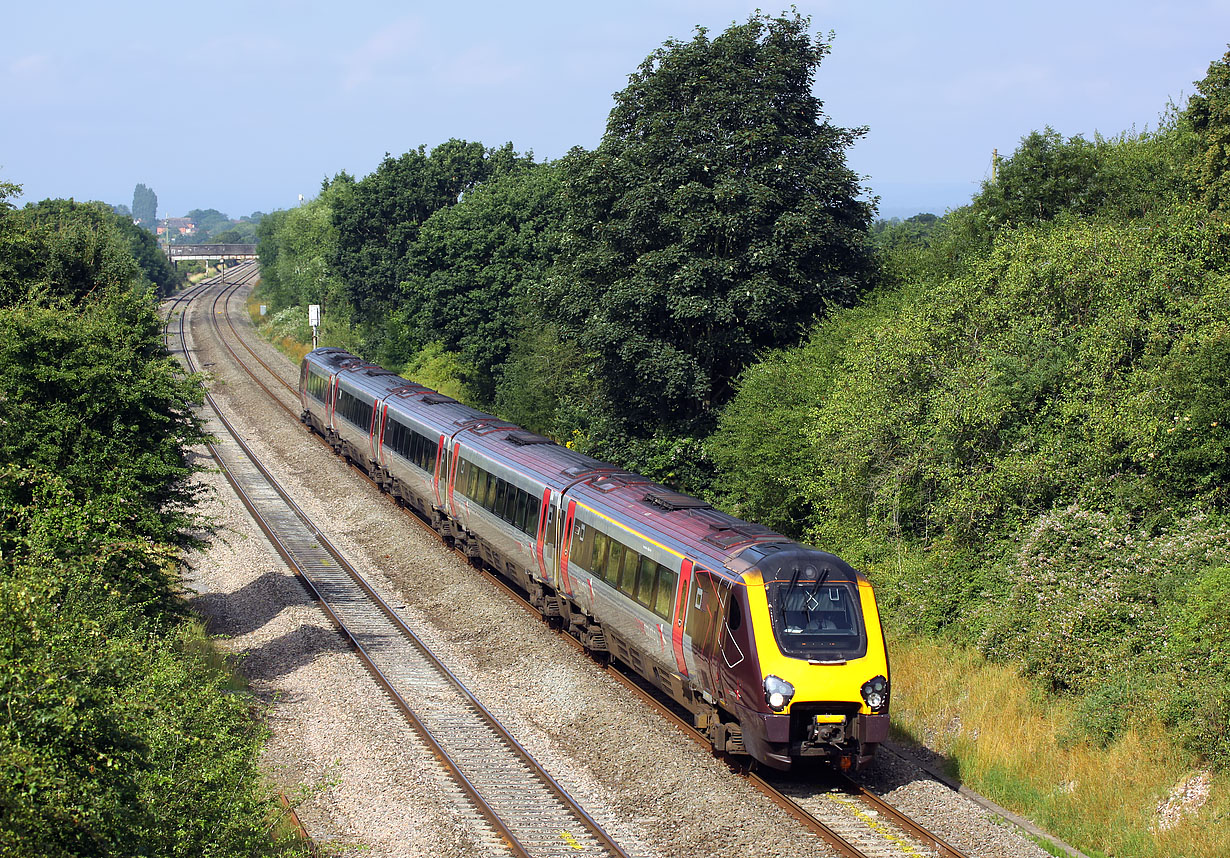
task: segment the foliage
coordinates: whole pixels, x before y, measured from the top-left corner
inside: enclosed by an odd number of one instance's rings
[[[142,183],[138,183],[134,189],[133,200],[131,208],[132,217],[144,229],[151,231],[155,229],[157,217],[157,196],[154,191]]]
[[[184,653],[170,599],[174,554],[127,531],[105,500],[80,500],[60,477],[9,467],[0,476],[0,686],[0,800],[0,853],[54,856],[113,855],[270,855],[276,847],[268,835],[271,802],[255,765],[262,731],[251,720],[248,700],[226,692],[229,676]]]
[[[564,219],[561,252],[543,308],[565,335],[595,357],[594,375],[607,389],[616,413],[640,433],[673,421],[702,424],[730,396],[733,379],[762,349],[794,343],[827,303],[852,304],[871,275],[871,256],[865,241],[871,207],[857,198],[862,190],[843,153],[863,132],[830,125],[811,89],[828,44],[808,34],[809,20],[799,15],[772,18],[758,14],[711,40],[701,28],[690,43],[668,42],[647,58],[615,101],[602,142],[593,153],[575,149],[562,161]]]
[[[593,414],[605,412],[606,407],[598,401],[601,395],[588,376],[590,360],[573,342],[562,339],[554,326],[531,316],[522,321],[503,370],[496,397],[495,413],[515,423],[566,443],[573,442],[581,427],[586,427]]]
[[[474,401],[474,395],[471,385],[475,374],[472,368],[466,365],[457,353],[449,352],[441,343],[429,343],[412,356],[400,369],[400,374],[446,395],[464,402]]]
[[[1095,691],[1124,675],[1168,673],[1175,660],[1207,648],[1202,642],[1218,632],[1191,627],[1192,611],[1184,625],[1192,639],[1181,645],[1171,632],[1174,619],[1166,608],[1188,601],[1186,591],[1194,570],[1225,567],[1230,560],[1230,526],[1199,514],[1181,520],[1159,535],[1133,526],[1124,517],[1074,506],[1039,516],[997,576],[1011,586],[1004,600],[983,606],[980,614],[984,617],[980,648],[990,656],[1020,663],[1023,670],[1056,690]],[[1201,601],[1198,590],[1192,593],[1193,601]]]
[[[438,341],[473,370],[471,385],[477,403],[489,408],[494,402],[500,378],[531,295],[539,289],[554,252],[551,229],[555,220],[559,186],[558,171],[553,165],[522,164],[473,188],[455,205],[439,209],[424,222],[408,257],[410,277],[403,285],[402,301],[412,316],[410,324],[418,343]]]
[[[0,211],[0,220],[4,223],[0,236],[0,256],[6,275],[0,285],[0,306],[10,305],[30,296],[41,300],[62,298],[74,302],[83,300],[92,294],[128,288],[140,275],[131,250],[131,244],[114,215],[101,204],[80,204],[63,200],[47,200],[18,210]]]
[[[6,381],[0,402],[0,533],[0,733],[0,854],[60,856],[248,856],[288,853],[269,833],[278,810],[256,766],[263,731],[253,719],[251,699],[232,693],[230,676],[195,655],[199,647],[187,647],[178,574],[179,546],[194,543],[199,527],[185,446],[202,440],[202,429],[189,407],[200,398],[197,381],[178,372],[161,343],[161,325],[124,226],[107,206],[50,200],[17,212],[7,201],[17,188],[0,186],[0,373]]]
[[[1078,135],[1065,139],[1051,127],[1027,134],[1011,157],[1000,163],[997,179],[985,182],[971,207],[995,228],[1034,224],[1052,220],[1062,213],[1083,216],[1098,214],[1132,219],[1165,210],[1168,205],[1185,199],[1190,192],[1182,177],[1190,143],[1184,128],[1175,115],[1164,116],[1157,132],[1121,135],[1110,140],[1097,135],[1091,142]]]
[[[488,149],[479,144],[454,139],[435,147],[429,155],[422,146],[397,158],[386,155],[376,171],[353,185],[346,193],[339,193],[333,202],[332,219],[337,232],[337,244],[332,266],[344,287],[347,302],[364,318],[373,318],[379,311],[386,310],[412,272],[407,257],[422,224],[437,210],[456,204],[466,192],[496,173],[505,172],[524,159],[513,151],[511,143],[497,149]]]
[[[748,376],[739,397],[724,416],[714,453],[729,470],[736,461],[785,461],[781,474],[768,483],[753,471],[725,476],[723,483],[756,517],[769,517],[779,482],[796,486],[794,508],[814,511],[796,532],[828,539],[873,528],[888,545],[901,538],[960,547],[982,547],[1057,504],[1066,505],[1081,497],[1120,504],[1133,515],[1151,515],[1203,503],[1224,504],[1227,428],[1212,412],[1226,396],[1224,337],[1228,308],[1220,224],[1212,234],[1198,214],[1185,209],[1146,232],[1129,225],[1077,223],[1007,233],[965,275],[894,294],[818,327],[810,344],[795,358],[772,357]],[[801,399],[802,415],[784,414],[800,407],[772,393],[783,382]],[[755,422],[786,427],[786,434],[749,432]],[[783,459],[782,445],[804,453]]]
[[[126,512],[143,535],[171,542],[187,522],[193,494],[185,479],[192,472],[182,448],[202,438],[202,430],[187,406],[200,398],[196,379],[182,377],[159,343],[161,324],[148,299],[139,293],[114,291],[77,307],[22,305],[0,310],[0,372],[6,380],[5,398],[0,403],[0,459],[45,468],[69,478],[82,494],[120,493],[143,500]]]
[[[1198,188],[1199,194],[1210,210],[1227,211],[1230,207],[1230,109],[1230,50],[1222,58],[1211,63],[1205,78],[1196,83],[1197,93],[1190,98],[1184,115],[1196,136],[1196,153],[1189,164],[1188,173]]]
[[[269,299],[275,310],[293,306],[322,305],[330,312],[345,307],[345,291],[332,266],[337,251],[338,235],[333,219],[334,201],[353,187],[353,180],[343,172],[331,182],[324,183],[321,193],[313,200],[295,209],[277,212],[262,219],[256,228],[262,275],[261,296]]]

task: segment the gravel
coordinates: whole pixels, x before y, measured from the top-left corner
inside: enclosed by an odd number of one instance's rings
[[[208,305],[194,308],[192,346],[199,364],[209,364],[214,397],[255,452],[318,526],[451,669],[618,841],[645,855],[769,858],[833,853],[728,767],[623,691],[604,672],[455,555],[311,436],[237,369],[208,324]],[[314,839],[334,849],[369,856],[460,856],[493,850],[457,813],[459,797],[433,758],[279,558],[218,472],[199,476],[214,492],[207,510],[220,528],[209,549],[190,558],[187,582],[197,593],[192,603],[225,648],[239,656],[254,693],[267,704],[272,737],[263,760],[270,776],[289,796],[302,798],[297,812]],[[974,857],[1037,858],[1046,852],[899,757],[884,754],[869,779],[885,797]],[[297,368],[253,334],[244,338],[289,382],[297,378]]]

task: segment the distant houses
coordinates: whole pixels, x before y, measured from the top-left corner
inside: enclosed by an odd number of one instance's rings
[[[172,235],[187,236],[195,234],[196,230],[196,225],[190,218],[165,218],[158,222],[156,233],[160,236],[169,234]]]

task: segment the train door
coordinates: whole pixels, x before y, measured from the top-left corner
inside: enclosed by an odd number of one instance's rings
[[[378,462],[379,453],[378,446],[379,434],[382,423],[381,416],[381,401],[377,398],[373,400],[372,410],[369,422],[369,444],[368,457],[371,462]]]
[[[450,457],[447,453],[445,457],[448,462],[446,473],[447,495],[449,513],[455,518],[458,516],[454,502],[454,491],[457,473],[458,462],[461,450],[460,444],[454,440]]]
[[[681,676],[689,676],[683,643],[684,627],[689,604],[689,586],[693,572],[693,561],[685,558],[682,562],[674,602],[674,608],[672,626],[672,645],[678,670]]]
[[[337,396],[338,384],[338,374],[334,373],[330,378],[326,407],[326,428],[333,429],[335,425],[335,418],[334,414]]]
[[[447,464],[446,435],[440,434],[438,438],[437,449],[435,454],[432,481],[433,492],[435,499],[435,507],[443,509],[443,499],[440,484],[442,475]]]
[[[709,570],[696,566],[692,572],[684,628],[691,641],[691,646],[698,675],[696,679],[700,687],[714,697],[718,695],[717,671],[718,641],[722,618],[722,601],[719,581]]]
[[[552,577],[548,568],[547,546],[548,542],[547,533],[553,512],[551,505],[552,492],[549,487],[544,489],[539,509],[540,513],[535,535],[535,555],[541,579],[550,583]]]
[[[567,595],[572,596],[572,590],[569,575],[569,556],[570,546],[575,519],[576,501],[569,500],[567,510],[563,520],[564,524],[560,534],[561,541],[559,571],[560,585],[559,589]]]
[[[379,428],[375,436],[374,451],[374,459],[378,466],[384,466],[383,447],[383,440],[387,425],[387,417],[388,405],[387,400],[383,402],[378,401],[377,405],[379,416],[378,420]]]
[[[717,645],[716,665],[724,692],[749,705],[757,705],[756,697],[763,694],[759,665],[752,636],[750,614],[747,604],[746,586],[721,583],[719,591],[721,609]]]
[[[562,535],[564,527],[565,513],[562,504],[562,496],[557,492],[552,492],[546,513],[547,519],[544,537],[543,554],[545,565],[545,579],[557,590],[562,589],[562,583],[559,579],[562,544]]]

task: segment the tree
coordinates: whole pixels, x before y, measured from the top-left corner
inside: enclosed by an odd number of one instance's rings
[[[483,406],[492,406],[502,364],[507,360],[527,305],[527,296],[540,285],[552,255],[549,233],[554,221],[559,186],[557,169],[551,165],[524,166],[482,184],[466,194],[457,205],[439,209],[422,224],[417,241],[410,251],[411,276],[402,288],[419,336],[418,347],[437,340],[446,350],[459,352],[460,360],[474,372],[469,384]]]
[[[337,233],[336,272],[347,286],[349,302],[365,317],[374,318],[378,310],[387,308],[411,273],[406,258],[423,222],[439,209],[456,204],[463,194],[494,174],[505,172],[519,161],[533,161],[515,154],[510,143],[498,149],[487,149],[480,143],[452,139],[434,148],[429,155],[422,146],[395,159],[387,155],[375,172],[354,184],[351,193],[339,195],[332,211]]]
[[[1196,155],[1189,167],[1189,173],[1195,181],[1206,204],[1212,210],[1225,210],[1230,207],[1230,95],[1230,50],[1222,58],[1211,63],[1205,78],[1196,82],[1197,94],[1190,98],[1185,114],[1198,139]]]
[[[828,304],[851,305],[869,281],[874,266],[866,236],[873,205],[858,198],[863,190],[845,161],[845,150],[865,132],[830,125],[812,91],[817,69],[831,47],[808,33],[811,20],[796,14],[775,18],[756,14],[711,41],[702,27],[690,43],[670,41],[649,56],[617,97],[603,139],[595,152],[574,149],[562,162],[564,219],[560,258],[542,305],[568,336],[597,357],[596,374],[629,424],[642,430],[673,421],[706,423],[730,396],[735,377],[761,350],[795,343]]]
[[[139,183],[135,186],[131,211],[134,219],[144,228],[151,231],[155,230],[157,215],[157,197],[154,191],[143,184]]]

